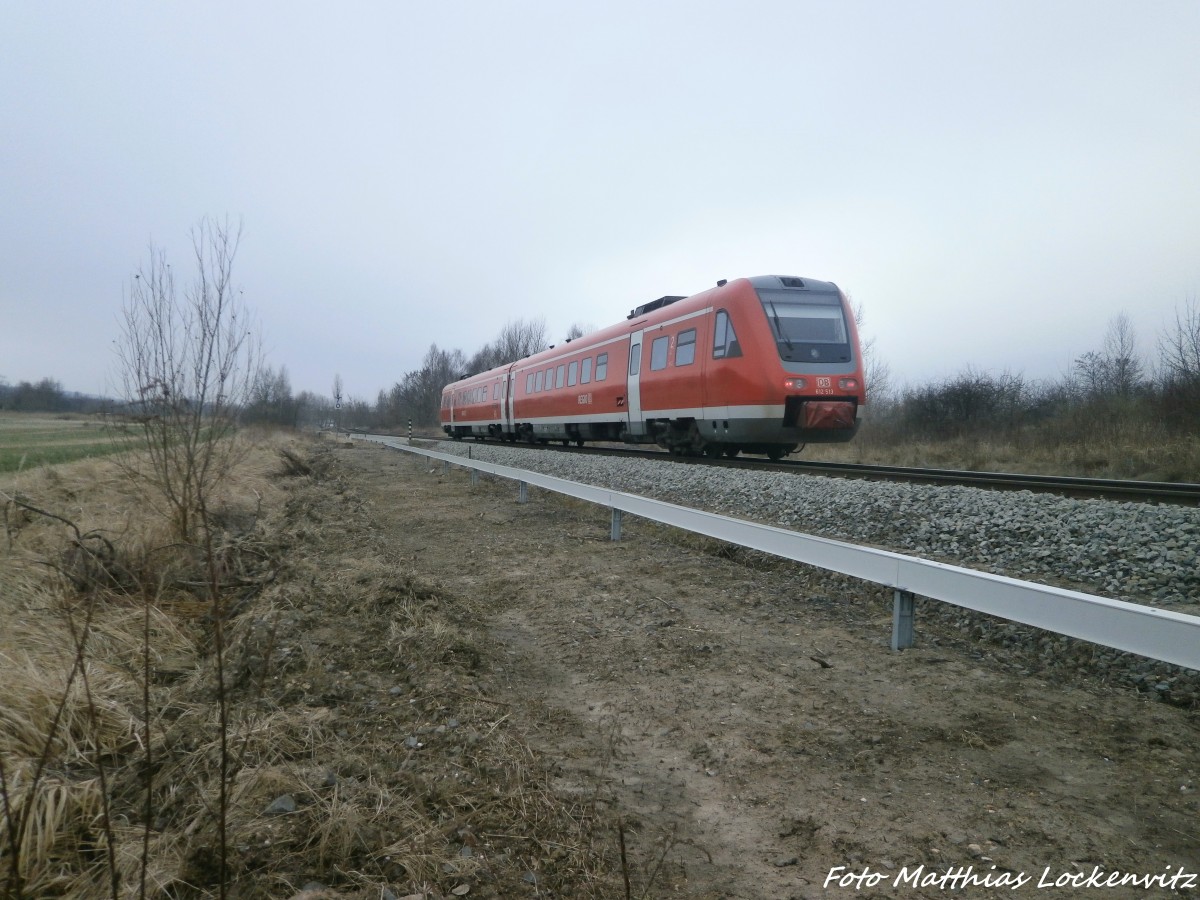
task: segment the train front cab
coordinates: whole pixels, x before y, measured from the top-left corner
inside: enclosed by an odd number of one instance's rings
[[[632,430],[628,438],[645,441],[647,435],[676,452],[735,455],[739,452],[762,453],[778,459],[805,443],[849,441],[857,431],[864,397],[858,339],[848,304],[836,285],[816,280],[768,276],[734,281],[694,298],[707,313],[702,319],[678,309],[675,316],[643,329],[632,342],[641,344],[641,376],[630,375],[636,382],[646,423],[643,433]],[[678,360],[682,351],[701,368],[700,378],[684,376]]]
[[[784,438],[797,444],[843,442],[852,439],[857,432],[865,399],[860,347],[854,318],[847,300],[835,284],[810,279],[768,276],[750,279],[767,332],[763,356],[779,366],[774,375],[784,400],[782,427]],[[763,372],[770,370],[772,365],[763,365]]]

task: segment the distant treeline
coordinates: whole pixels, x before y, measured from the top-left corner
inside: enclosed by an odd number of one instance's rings
[[[982,372],[969,367],[939,383],[904,388],[893,395],[873,399],[872,428],[886,430],[893,439],[947,439],[967,436],[1019,438],[1023,431],[1036,430],[1039,442],[1109,436],[1114,431],[1139,427],[1144,435],[1200,435],[1200,305],[1191,299],[1178,310],[1174,324],[1158,336],[1156,357],[1148,359],[1138,354],[1136,336],[1128,317],[1122,313],[1111,320],[1102,346],[1075,359],[1070,370],[1057,380],[1031,380],[1020,374]]]
[[[36,412],[69,412],[86,413],[99,412],[107,405],[111,406],[111,402],[102,398],[66,391],[57,380],[48,377],[36,382],[22,381],[12,386],[0,378],[0,410]]]

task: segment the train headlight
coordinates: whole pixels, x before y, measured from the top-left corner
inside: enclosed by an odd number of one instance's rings
[[[789,378],[784,380],[784,386],[786,390],[803,390],[807,388],[807,381],[803,378]]]
[[[839,388],[844,391],[856,390],[859,386],[859,382],[857,378],[851,377],[844,377],[839,379]]]

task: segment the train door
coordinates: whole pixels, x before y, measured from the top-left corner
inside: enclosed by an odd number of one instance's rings
[[[644,423],[641,412],[640,393],[640,368],[641,364],[643,333],[642,329],[631,333],[630,338],[628,376],[626,397],[627,419],[627,433],[632,436],[641,436],[645,434]]]
[[[512,433],[514,429],[514,412],[515,374],[511,368],[506,374],[503,387],[503,429],[505,433]]]

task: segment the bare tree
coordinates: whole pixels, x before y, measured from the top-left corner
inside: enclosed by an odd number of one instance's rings
[[[260,342],[245,303],[231,281],[242,229],[204,218],[190,231],[196,272],[181,295],[164,251],[151,244],[148,263],[136,272],[124,302],[121,335],[116,342],[124,399],[144,437],[137,452],[125,453],[120,459],[127,472],[149,488],[148,495],[164,500],[178,540],[201,550],[216,664],[216,693],[219,722],[219,790],[217,818],[220,897],[227,896],[227,839],[229,772],[229,708],[224,671],[224,629],[230,610],[220,585],[221,567],[217,559],[209,508],[215,489],[230,472],[242,448],[236,431],[238,412],[248,404],[261,367]]]
[[[590,324],[572,323],[567,332],[565,339],[569,342],[597,330]]]
[[[877,351],[875,336],[865,339],[861,337],[865,320],[865,310],[864,306],[851,300],[855,323],[860,332],[860,343],[863,362],[864,378],[868,395],[874,403],[884,406],[892,396],[892,378],[890,367]]]
[[[1137,355],[1136,344],[1136,334],[1129,316],[1123,312],[1109,319],[1102,349],[1098,351],[1089,351],[1076,359],[1073,364],[1074,382],[1079,393],[1086,399],[1113,397],[1127,398],[1133,396],[1144,380],[1144,365]]]
[[[1176,309],[1174,325],[1160,335],[1158,344],[1159,352],[1159,365],[1164,379],[1193,384],[1200,384],[1200,304],[1194,296],[1186,299],[1182,307]]]
[[[1129,316],[1122,312],[1109,320],[1105,338],[1103,355],[1106,360],[1110,382],[1109,388],[1110,392],[1122,397],[1131,397],[1143,380],[1144,374],[1143,364],[1137,356],[1135,331]]]
[[[541,317],[529,320],[519,319],[506,324],[494,343],[497,359],[497,365],[516,361],[545,349],[547,344],[545,319]]]
[[[121,334],[116,343],[122,396],[143,437],[140,454],[123,458],[127,469],[150,485],[165,503],[179,540],[192,541],[206,522],[207,506],[213,490],[229,472],[239,448],[236,433],[238,412],[247,404],[261,364],[260,343],[247,306],[231,281],[242,228],[204,218],[190,231],[196,272],[181,293],[163,249],[150,245],[148,262],[136,271],[123,305]]]
[[[1200,304],[1194,297],[1187,299],[1181,308],[1177,307],[1174,324],[1159,336],[1158,379],[1164,419],[1176,427],[1180,427],[1194,434],[1200,432]]]

